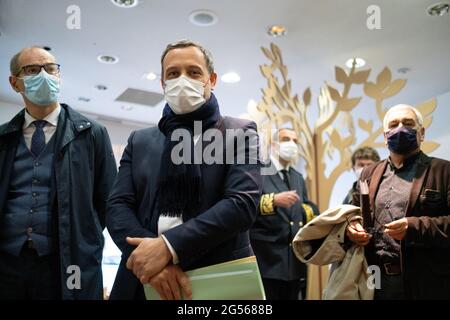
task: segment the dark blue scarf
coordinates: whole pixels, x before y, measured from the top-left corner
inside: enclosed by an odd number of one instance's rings
[[[160,215],[175,217],[183,216],[183,220],[194,215],[198,214],[200,202],[201,171],[199,164],[194,164],[194,121],[202,121],[202,133],[215,125],[220,118],[219,106],[215,97],[212,93],[210,99],[202,106],[198,109],[190,113],[177,115],[170,108],[168,104],[166,104],[163,111],[163,115],[158,125],[159,129],[165,136],[164,149],[161,156],[161,163],[159,179],[158,196],[158,210]],[[190,142],[191,152],[191,160],[190,164],[174,164],[171,158],[172,149],[182,141],[171,141],[172,132],[177,129],[185,129],[189,131],[191,135],[189,142],[183,141],[185,148]]]

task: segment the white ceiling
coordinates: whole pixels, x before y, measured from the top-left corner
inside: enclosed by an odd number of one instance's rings
[[[62,67],[62,100],[79,110],[108,117],[138,122],[157,123],[162,111],[162,103],[154,108],[136,105],[129,112],[122,109],[123,103],[113,101],[128,87],[162,93],[159,81],[142,80],[144,72],[160,70],[160,54],[168,43],[183,38],[189,38],[201,43],[212,51],[218,75],[234,70],[242,76],[239,84],[218,83],[216,90],[223,114],[237,116],[245,112],[248,99],[260,100],[261,90],[266,84],[258,67],[267,61],[260,48],[274,42],[281,48],[295,92],[301,93],[309,85],[316,97],[324,81],[334,84],[334,65],[343,66],[347,59],[354,56],[362,56],[377,74],[387,64],[393,71],[393,77],[409,78],[405,89],[393,99],[414,104],[450,90],[450,15],[442,17],[431,17],[426,14],[426,7],[438,1],[418,0],[399,1],[385,0],[308,0],[239,0],[220,1],[216,0],[141,0],[137,7],[124,10],[113,5],[110,0],[42,0],[38,1],[16,0],[0,0],[0,100],[21,105],[21,98],[8,86],[9,58],[23,47],[36,44],[50,46]],[[211,27],[197,27],[188,22],[188,14],[197,9],[213,10],[219,16],[219,23]],[[375,2],[381,7],[381,30],[368,30],[366,26],[367,7]],[[81,30],[66,29],[67,7],[74,4],[81,8]],[[283,23],[288,29],[287,37],[274,39],[265,34],[269,25]],[[115,65],[100,64],[95,58],[100,54],[117,55],[121,60]],[[397,73],[397,68],[409,67],[412,71],[405,75]],[[107,85],[108,91],[98,91],[93,87],[99,84]],[[78,101],[79,96],[91,98],[90,102]]]

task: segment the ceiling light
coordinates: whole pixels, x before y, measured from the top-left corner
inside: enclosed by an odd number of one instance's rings
[[[189,21],[193,24],[197,26],[200,26],[205,27],[214,25],[218,22],[218,18],[216,14],[214,12],[206,10],[197,10],[192,12],[189,16]]]
[[[366,63],[366,61],[364,59],[360,58],[352,58],[348,60],[347,61],[345,64],[348,68],[352,68],[353,67],[353,63],[355,63],[355,68],[359,68],[363,67]]]
[[[119,58],[114,56],[108,55],[99,55],[97,58],[98,61],[105,64],[116,64],[119,60]]]
[[[406,67],[401,67],[403,68],[399,68],[397,71],[400,73],[405,74],[410,72],[411,70],[410,68]]]
[[[96,85],[95,88],[100,91],[104,91],[107,90],[107,86],[99,84],[100,85]]]
[[[240,76],[235,72],[230,72],[223,75],[222,74],[221,80],[226,83],[236,83],[240,81]]]
[[[121,8],[129,8],[137,6],[138,2],[138,0],[111,0],[112,3],[117,6]]]
[[[148,73],[145,73],[143,76],[144,79],[152,81],[157,79],[158,77],[158,75],[152,72]]]
[[[132,106],[128,105],[122,105],[121,108],[122,110],[126,111],[130,111],[134,108]]]
[[[85,102],[89,102],[90,100],[90,98],[85,97],[81,96],[77,99],[80,101]]]
[[[287,34],[287,30],[285,26],[281,25],[274,25],[270,27],[267,32],[270,36],[275,37],[285,36]]]
[[[51,51],[52,50],[51,47],[47,46],[42,46],[42,50],[43,49],[47,51]]]
[[[442,16],[449,13],[450,7],[450,5],[447,3],[438,3],[428,7],[427,12],[429,15],[434,16]]]

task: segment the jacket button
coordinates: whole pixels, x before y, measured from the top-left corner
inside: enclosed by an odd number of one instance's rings
[[[30,227],[28,227],[27,230],[27,234],[30,235],[33,231],[34,230]]]
[[[299,226],[302,227],[303,226],[303,222],[301,221],[299,221]]]
[[[295,224],[294,223],[293,221],[290,221],[290,224],[291,226]]]

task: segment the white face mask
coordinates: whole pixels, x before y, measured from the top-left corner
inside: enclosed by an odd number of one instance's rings
[[[280,142],[279,145],[280,146],[279,150],[279,154],[282,159],[286,161],[290,161],[294,159],[297,156],[298,152],[298,148],[297,144],[293,141],[287,141],[285,142]]]
[[[357,180],[359,180],[362,172],[364,168],[365,167],[356,167],[358,168],[354,169],[354,172]]]
[[[167,102],[172,110],[176,114],[182,114],[189,113],[194,111],[203,105],[206,101],[204,97],[205,84],[200,81],[194,80],[182,75],[178,78],[165,81],[164,95]]]

